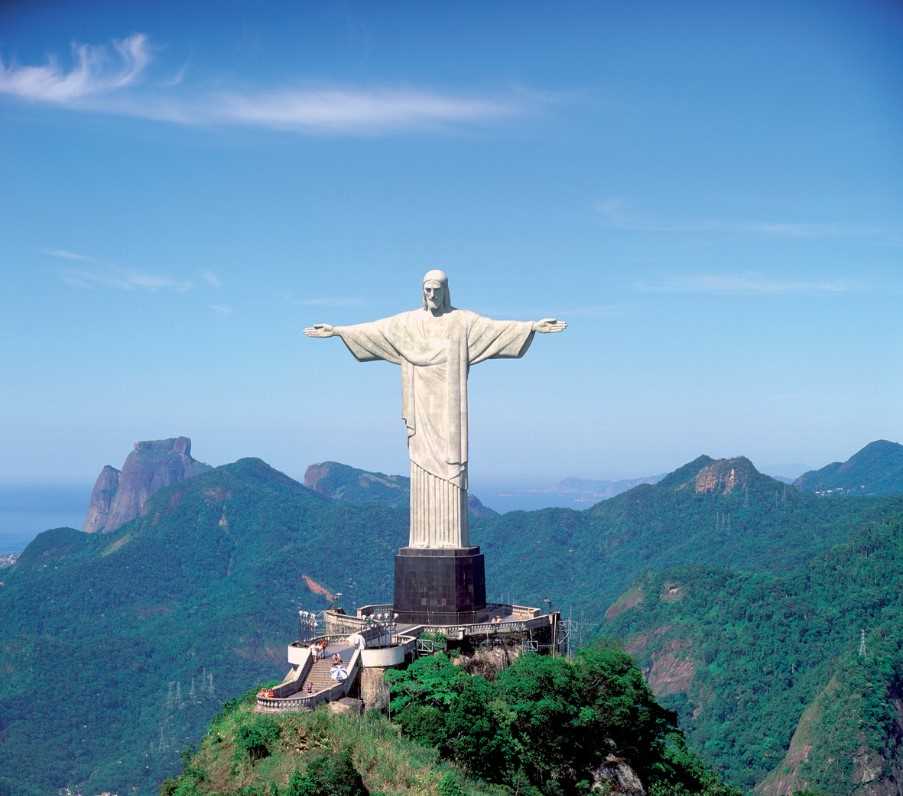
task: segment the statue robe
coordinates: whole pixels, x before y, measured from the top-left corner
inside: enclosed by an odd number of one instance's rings
[[[415,310],[373,322],[341,327],[336,331],[358,361],[384,360],[400,365],[402,381],[402,415],[407,430],[411,473],[411,547],[467,547],[468,375],[470,366],[491,358],[519,358],[526,352],[533,338],[532,321],[495,321],[469,311],[453,308],[437,317],[425,310]]]

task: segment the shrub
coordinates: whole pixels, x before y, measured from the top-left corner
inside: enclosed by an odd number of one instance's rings
[[[253,715],[243,723],[239,725],[236,734],[236,753],[245,753],[252,763],[269,756],[275,749],[281,734],[281,726],[272,716],[264,715]]]
[[[288,783],[284,796],[364,796],[368,793],[360,773],[355,769],[350,751],[344,749],[336,754],[321,754],[312,759],[303,772],[299,771],[294,772]]]

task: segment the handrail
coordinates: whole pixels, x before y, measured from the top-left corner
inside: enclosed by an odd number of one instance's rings
[[[312,694],[305,694],[301,696],[289,696],[284,698],[257,696],[257,706],[265,711],[274,712],[294,711],[301,709],[312,709],[323,702],[332,701],[346,696],[359,674],[362,666],[360,651],[356,648],[347,667],[348,675],[344,680]]]

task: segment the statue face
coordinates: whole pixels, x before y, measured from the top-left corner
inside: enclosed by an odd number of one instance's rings
[[[424,283],[423,290],[426,305],[429,310],[440,310],[444,304],[444,288],[440,282],[436,281],[429,281]]]

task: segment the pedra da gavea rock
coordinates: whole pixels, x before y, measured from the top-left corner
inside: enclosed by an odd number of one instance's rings
[[[212,469],[208,465],[191,458],[191,440],[185,436],[160,440],[136,442],[121,471],[109,465],[105,465],[98,478],[92,492],[84,527],[86,533],[110,533],[141,514],[148,499],[160,489]]]
[[[345,326],[318,324],[305,329],[305,334],[312,337],[340,337],[354,357],[360,362],[383,360],[400,366],[402,385],[402,417],[406,429],[411,470],[410,493],[410,548],[460,548],[468,546],[468,399],[467,386],[470,367],[490,359],[523,357],[537,333],[563,332],[568,324],[552,317],[538,321],[496,320],[452,306],[446,273],[433,269],[424,276],[422,284],[422,307],[372,322]]]

